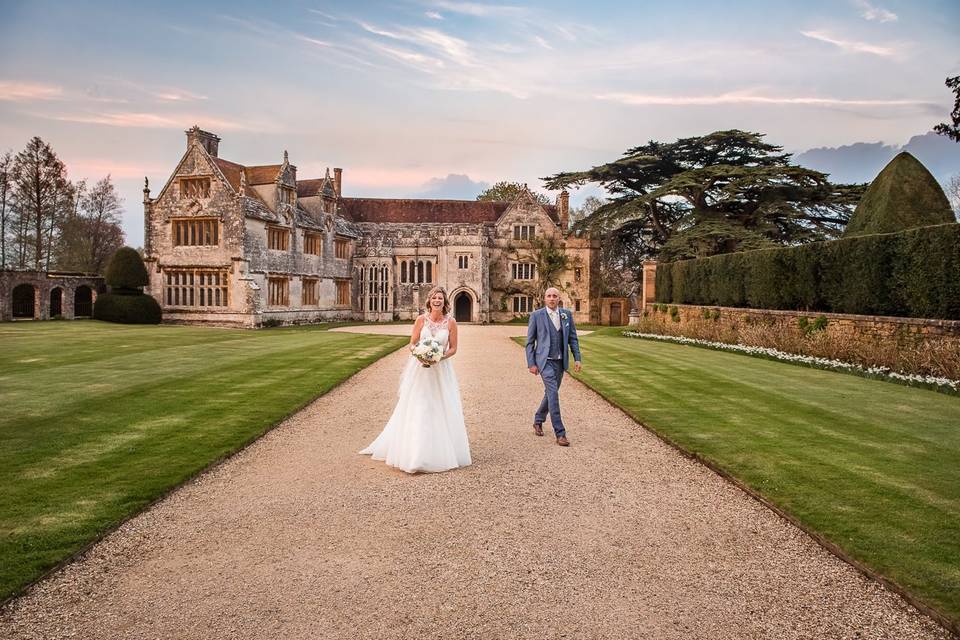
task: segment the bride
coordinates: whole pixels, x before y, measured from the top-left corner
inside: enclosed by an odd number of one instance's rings
[[[445,351],[441,362],[426,368],[412,355],[404,368],[400,381],[398,402],[385,428],[371,444],[360,452],[409,473],[422,472],[439,472],[472,464],[457,378],[449,360],[457,351],[457,323],[449,315],[450,305],[446,292],[442,287],[433,287],[428,296],[426,313],[419,316],[414,324],[410,341],[411,348],[423,339],[431,337],[440,342]]]

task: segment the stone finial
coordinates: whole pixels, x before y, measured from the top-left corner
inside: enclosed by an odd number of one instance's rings
[[[283,155],[283,162],[284,164],[288,164],[289,162],[288,151],[286,150],[284,150]]]
[[[148,193],[149,193],[149,180],[147,176],[145,176],[144,181],[144,191]]]

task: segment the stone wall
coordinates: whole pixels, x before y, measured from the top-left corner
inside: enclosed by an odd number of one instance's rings
[[[620,326],[627,325],[629,321],[629,315],[631,307],[629,298],[615,297],[605,297],[600,299],[600,319],[599,324],[607,326]]]
[[[648,304],[638,319],[638,329],[645,332],[682,336],[714,341],[775,348],[788,352],[837,359],[869,366],[883,366],[904,372],[960,378],[960,321],[789,311],[682,305]]]
[[[2,270],[0,274],[0,321],[9,321],[14,319],[14,289],[21,286],[20,292],[26,292],[25,286],[30,288],[29,294],[32,298],[32,312],[29,316],[15,319],[33,319],[46,320],[58,316],[65,319],[77,318],[75,302],[84,303],[89,294],[91,313],[83,313],[82,317],[89,317],[92,313],[92,303],[96,301],[97,294],[105,290],[103,278],[99,276],[75,273]],[[60,307],[58,314],[56,307],[57,303]]]

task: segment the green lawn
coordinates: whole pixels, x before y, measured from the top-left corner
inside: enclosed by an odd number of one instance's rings
[[[406,338],[326,332],[330,325],[254,331],[174,326],[128,326],[89,321],[8,323],[0,325],[0,481],[0,599],[6,597],[164,493],[218,459],[235,452],[293,412],[375,360],[402,346]]]
[[[960,398],[932,391],[694,347],[619,337],[606,331],[580,340],[586,369],[578,377],[644,424],[684,448],[708,459],[844,549],[851,556],[893,580],[953,620],[960,621]]]

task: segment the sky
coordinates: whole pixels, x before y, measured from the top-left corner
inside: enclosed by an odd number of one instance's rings
[[[948,75],[960,75],[960,0],[772,0],[496,3],[438,0],[258,2],[61,2],[0,0],[0,150],[19,151],[34,134],[49,142],[67,165],[70,179],[95,181],[110,173],[125,200],[124,227],[129,245],[143,245],[142,186],[146,175],[156,196],[185,150],[184,130],[195,124],[221,136],[220,157],[244,164],[280,163],[286,149],[301,178],[321,177],[327,167],[343,167],[344,196],[471,198],[492,182],[511,179],[541,189],[540,177],[612,161],[631,146],[735,128],[761,132],[791,153],[864,141],[899,145],[948,118],[953,96],[942,84]],[[573,193],[573,205],[596,190]]]

